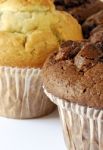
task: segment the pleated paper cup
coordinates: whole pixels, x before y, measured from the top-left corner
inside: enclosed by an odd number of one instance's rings
[[[51,101],[55,103],[58,107],[61,120],[64,134],[65,142],[68,150],[103,150],[103,110],[99,110],[92,108],[82,106],[72,103],[66,101],[57,97],[56,97],[49,93],[45,90],[46,95],[51,99]]]
[[[47,97],[44,93],[42,88],[42,84],[40,76],[41,74],[41,70],[39,69],[32,69],[34,68],[28,69],[29,68],[24,69],[8,67],[0,67],[0,116],[2,116],[12,118],[22,119],[40,117],[46,115],[53,111],[55,106],[52,102],[49,101]]]

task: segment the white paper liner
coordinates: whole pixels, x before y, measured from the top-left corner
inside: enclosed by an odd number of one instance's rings
[[[12,118],[16,118],[21,119],[38,117],[49,114],[49,113],[53,111],[54,107],[55,107],[53,103],[49,101],[47,97],[44,93],[42,88],[42,84],[40,76],[41,72],[41,70],[32,68],[31,69],[27,68],[23,69],[19,68],[5,67],[0,67],[0,116],[3,116]]]
[[[78,105],[73,103],[68,102],[59,98],[54,96],[46,91],[46,89],[44,89],[44,90],[46,94],[51,100],[53,102],[58,106],[60,116],[62,123],[65,140],[67,147],[68,150],[103,150],[103,110],[99,110],[92,108],[87,107]]]

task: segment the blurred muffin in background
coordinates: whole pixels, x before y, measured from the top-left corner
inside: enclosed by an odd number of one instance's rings
[[[84,35],[85,38],[89,38],[89,36],[95,32],[97,32],[101,30],[103,30],[103,10],[99,11],[99,12],[94,14],[86,19],[82,26],[83,31]]]
[[[85,20],[87,18],[93,14],[103,9],[103,3],[99,0],[54,0],[54,2],[56,6],[57,9],[66,11],[71,14],[81,23],[83,23]]]

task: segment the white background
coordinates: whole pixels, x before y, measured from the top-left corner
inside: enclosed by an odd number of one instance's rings
[[[66,150],[63,137],[62,130],[60,123],[59,117],[57,111],[54,112],[48,116],[44,117],[45,118],[26,120],[17,120],[2,118],[1,116],[0,121],[0,150]]]

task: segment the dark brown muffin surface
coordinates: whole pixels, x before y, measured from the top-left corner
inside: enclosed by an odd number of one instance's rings
[[[88,18],[87,19],[83,24],[82,26],[85,38],[89,38],[87,37],[91,36],[92,33],[100,31],[103,31],[103,10],[99,11],[99,12],[94,14]]]
[[[79,22],[80,23],[82,24],[87,18],[93,14],[99,12],[97,11],[103,10],[103,2],[102,2],[99,0],[54,0],[55,4],[57,9],[66,11],[74,16]]]
[[[56,5],[60,5],[61,4],[67,6],[65,7],[69,6],[67,7],[73,7],[78,6],[82,4],[88,0],[54,0],[54,1]]]
[[[43,76],[44,86],[47,90],[47,91],[60,98],[85,106],[93,107],[98,108],[103,108],[103,52],[102,43],[99,41],[94,44],[89,41],[76,42],[70,41],[66,41],[68,42],[63,43],[59,51],[54,53],[49,57],[44,66],[43,72]]]

